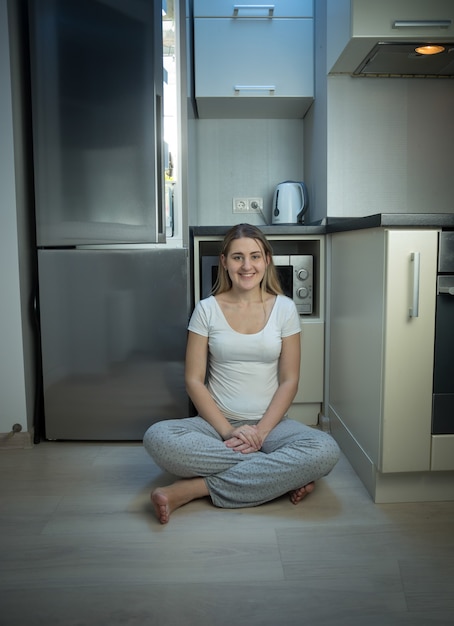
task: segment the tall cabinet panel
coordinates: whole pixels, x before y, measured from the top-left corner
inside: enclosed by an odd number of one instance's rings
[[[432,391],[435,320],[437,257],[438,231],[385,231],[386,249],[386,267],[384,311],[384,352],[382,402],[382,432],[379,471],[392,472],[430,470]]]

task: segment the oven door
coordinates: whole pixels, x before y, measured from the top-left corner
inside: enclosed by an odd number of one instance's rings
[[[432,428],[432,434],[454,434],[454,275],[438,276],[437,287],[437,295],[435,341],[433,397]]]

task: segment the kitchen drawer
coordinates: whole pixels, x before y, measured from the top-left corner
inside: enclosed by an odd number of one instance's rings
[[[245,18],[290,17],[313,17],[313,0],[275,0],[271,3],[258,2],[253,0],[244,3],[231,0],[194,0],[194,17],[205,17],[228,18],[235,17],[239,19]]]
[[[300,97],[313,97],[313,19],[297,19],[265,20],[255,21],[253,31],[249,20],[242,21],[198,18],[195,22],[195,70],[196,98],[205,97],[253,97],[257,98]]]

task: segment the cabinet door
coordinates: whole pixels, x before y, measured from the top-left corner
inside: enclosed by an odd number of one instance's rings
[[[194,0],[194,17],[229,17],[248,18],[252,17],[256,18],[267,17],[313,17],[313,0],[276,0],[272,3],[264,3],[257,0],[254,0],[243,3],[230,0]]]
[[[301,342],[300,381],[298,391],[293,403],[323,403],[324,366],[324,330],[325,326],[323,322],[311,320],[302,320],[301,325]]]
[[[382,399],[381,472],[405,472],[430,470],[432,391],[435,319],[437,255],[438,231],[416,231],[391,230],[386,232],[385,320]]]
[[[247,20],[213,19],[195,18],[195,77],[197,98],[216,97],[264,97],[313,97],[313,19]]]

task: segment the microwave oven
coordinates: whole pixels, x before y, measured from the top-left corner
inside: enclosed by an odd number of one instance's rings
[[[314,261],[312,255],[307,255],[295,254],[293,255],[273,255],[273,259],[277,270],[283,292],[294,301],[299,314],[312,314],[313,310],[313,287]],[[201,255],[200,296],[201,299],[208,297],[212,292],[217,276],[219,257],[210,255]]]

